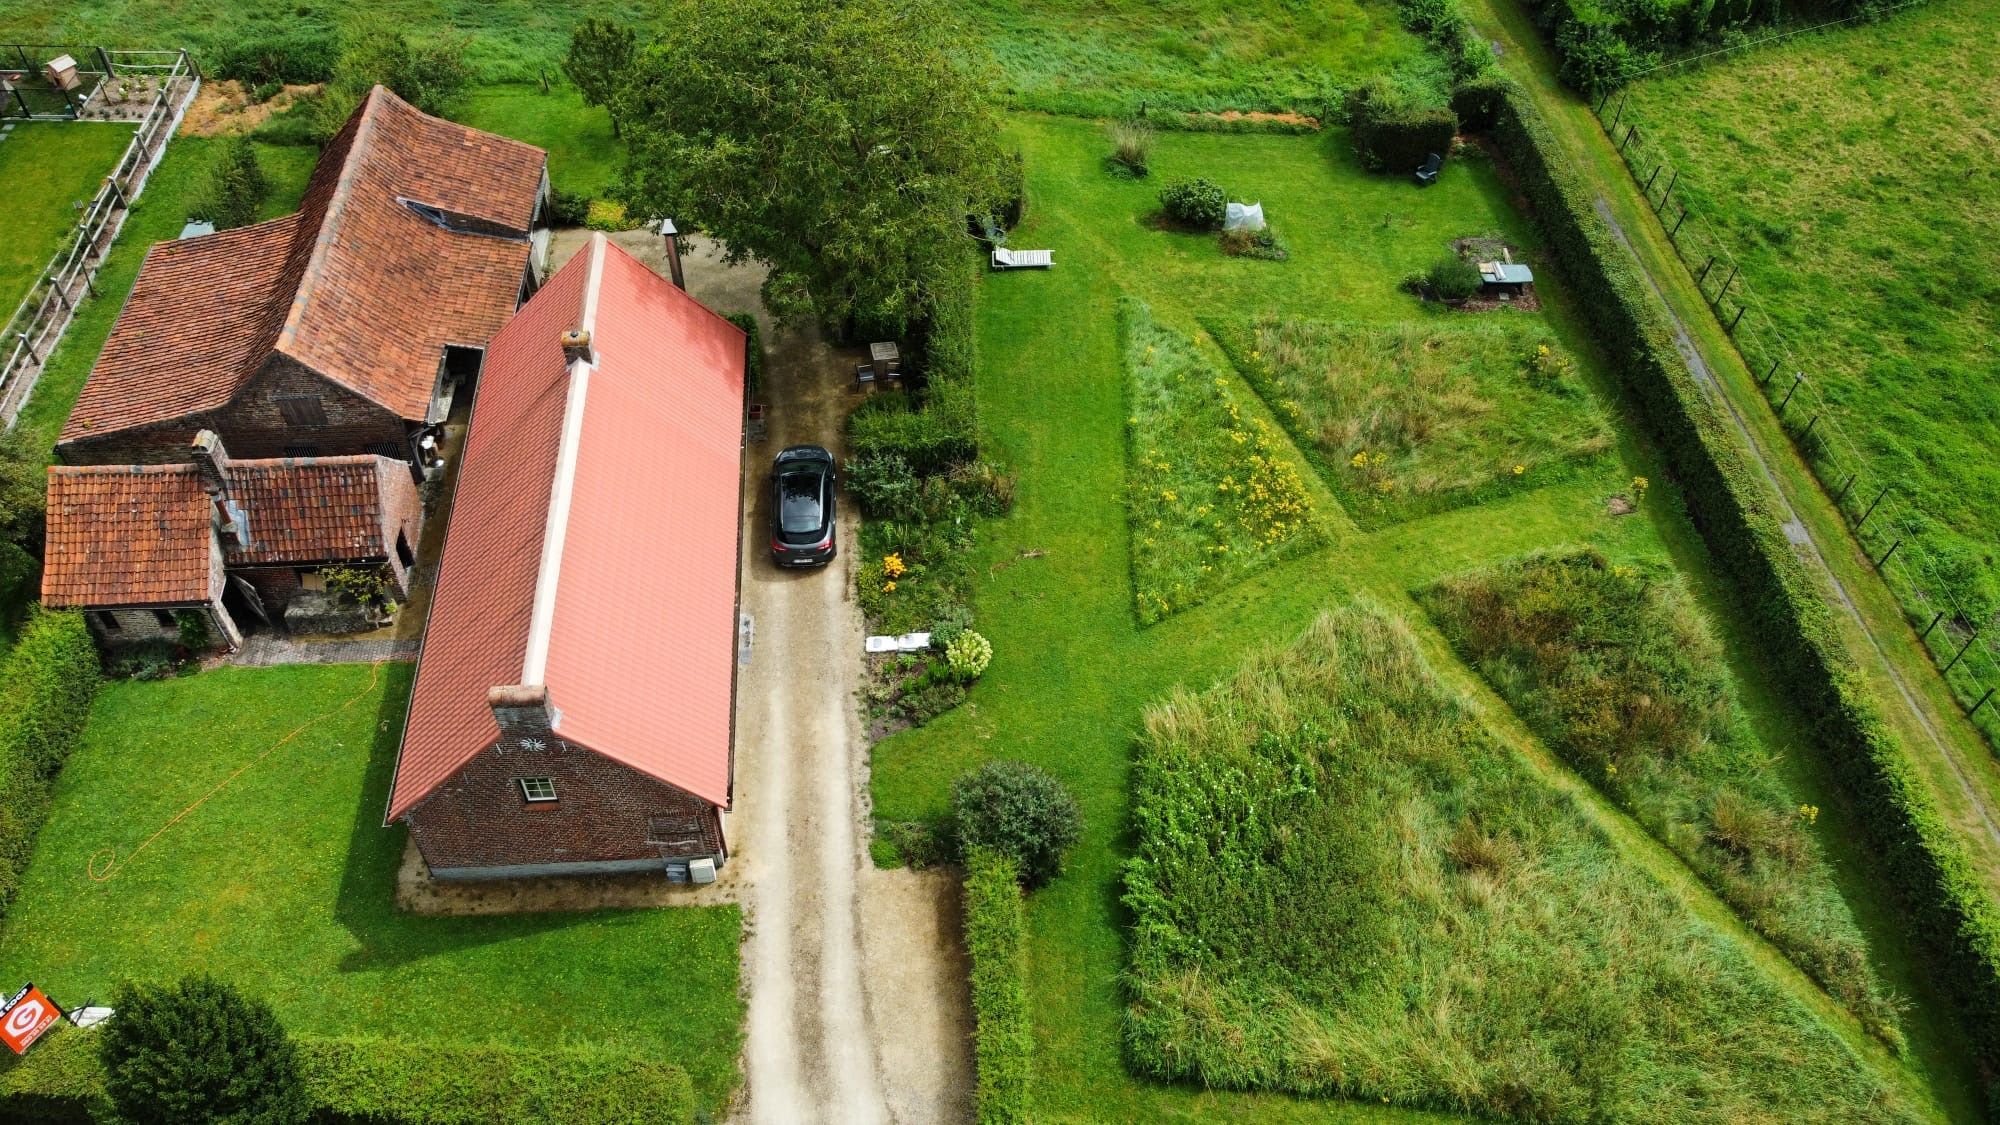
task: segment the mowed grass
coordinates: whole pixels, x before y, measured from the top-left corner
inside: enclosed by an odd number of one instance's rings
[[[86,207],[131,140],[133,126],[85,122],[16,122],[0,146],[0,251],[0,323],[13,314],[60,248],[65,248]]]
[[[1084,115],[1116,115],[1141,108],[1204,111],[1288,111],[1320,116],[1339,90],[1369,75],[1419,58],[1422,44],[1403,29],[1390,0],[1335,0],[1314,4],[1253,0],[1235,4],[1199,0],[1141,3],[1130,0],[974,0],[961,17],[998,63],[1003,90],[1021,108]]]
[[[539,146],[547,151],[552,188],[598,198],[605,196],[618,182],[625,147],[614,135],[606,109],[585,105],[574,85],[554,84],[545,94],[538,85],[510,84],[475,88],[452,113],[462,123]]]
[[[1182,689],[1147,710],[1140,751],[1127,901],[1135,914],[1128,1047],[1137,1065],[1154,1075],[1218,1086],[1293,1090],[1544,1121],[1917,1120],[1831,1032],[1665,889],[1617,852],[1587,818],[1501,743],[1432,671],[1407,628],[1373,606],[1324,615],[1291,648],[1256,655],[1218,688],[1198,695]]]
[[[1657,568],[1616,564],[1588,550],[1534,557],[1446,580],[1419,593],[1419,600],[1455,648],[1566,763],[1629,811],[1713,886],[1735,909],[1888,1042],[1901,1046],[1897,1000],[1887,993],[1868,959],[1867,946],[1812,830],[1820,811],[1800,796],[1746,722],[1717,641],[1677,576]]]
[[[1264,317],[1253,323],[1212,319],[1205,322],[1355,519],[1366,527],[1427,514],[1560,480],[1612,448],[1611,434],[1565,347],[1538,317],[1509,309],[1472,315],[1427,309],[1410,321],[1389,327]]]
[[[1150,624],[1200,601],[1274,561],[1314,547],[1323,541],[1322,518],[1305,486],[1296,455],[1280,429],[1260,414],[1250,393],[1182,335],[1156,322],[1143,302],[1128,299],[1120,310],[1124,339],[1124,364],[1131,403],[1128,476],[1135,608],[1140,620]]]
[[[1701,68],[1665,72],[1634,86],[1625,117],[1683,170],[1679,190],[1741,263],[1743,284],[1789,345],[1779,368],[1804,373],[1814,388],[1799,397],[1832,406],[1819,431],[1834,430],[1840,469],[1825,486],[1838,490],[1857,453],[1868,469],[1849,504],[1857,517],[1879,486],[1892,485],[1891,501],[1867,527],[1869,554],[1879,557],[1894,538],[1909,538],[1894,574],[1906,610],[1920,626],[1931,617],[1916,591],[1943,609],[1948,591],[1976,623],[2000,608],[2000,465],[1991,454],[2000,441],[2000,205],[2000,110],[1991,92],[2000,79],[2000,29],[1989,6],[1965,0],[1938,0],[1876,23],[1803,37]],[[1759,376],[1780,353],[1754,313],[1746,355]],[[1802,427],[1808,417],[1793,403],[1788,421]],[[1781,372],[1773,389],[1791,385]]]
[[[113,683],[99,695],[86,736],[59,779],[51,812],[0,941],[0,975],[32,980],[69,1005],[104,998],[121,979],[162,980],[193,972],[211,973],[271,1002],[288,1027],[318,1035],[373,1034],[425,1040],[543,1045],[584,1042],[673,1060],[687,1067],[705,1103],[715,1107],[733,1089],[742,1007],[737,994],[738,911],[734,907],[474,918],[421,918],[397,912],[392,897],[406,832],[380,826],[409,689],[409,665],[335,665],[219,670],[167,681]]]

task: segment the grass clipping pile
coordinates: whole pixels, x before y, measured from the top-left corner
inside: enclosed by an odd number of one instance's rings
[[[1574,806],[1486,733],[1462,702],[1439,683],[1402,624],[1365,605],[1324,615],[1292,648],[1255,657],[1230,681],[1207,694],[1176,693],[1147,712],[1137,787],[1138,853],[1128,869],[1126,898],[1136,917],[1126,1031],[1129,1058],[1146,1074],[1225,1088],[1276,1090],[1547,1120],[1912,1120],[1910,1112],[1824,1025],[1642,871],[1627,864]]]

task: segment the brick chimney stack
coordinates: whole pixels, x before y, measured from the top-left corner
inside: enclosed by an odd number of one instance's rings
[[[564,353],[565,363],[573,363],[579,360],[589,363],[595,362],[590,330],[581,328],[565,330],[561,335],[561,342]]]
[[[556,726],[561,714],[552,706],[546,684],[494,686],[488,691],[488,703],[503,734],[510,736],[549,735]]]
[[[198,433],[192,445],[193,461],[203,487],[213,502],[213,515],[218,532],[229,537],[235,546],[246,547],[252,542],[246,511],[230,494],[227,473],[231,460],[219,436],[214,431],[205,429]]]

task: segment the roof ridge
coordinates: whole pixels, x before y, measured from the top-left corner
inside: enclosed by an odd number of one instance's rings
[[[386,88],[379,84],[370,89],[357,113],[355,132],[341,158],[341,168],[316,227],[313,248],[301,272],[284,321],[272,343],[272,351],[287,351],[296,340],[298,328],[310,299],[311,284],[319,272],[340,225],[356,177],[363,164],[360,156],[372,142],[377,111]]]
[[[591,350],[568,364],[568,385],[556,465],[552,480],[540,564],[536,580],[521,679],[522,684],[545,684],[549,646],[554,626],[555,603],[573,493],[590,377],[596,366],[593,335],[608,241],[601,232],[593,232],[588,247],[591,256],[580,308],[580,326]]]

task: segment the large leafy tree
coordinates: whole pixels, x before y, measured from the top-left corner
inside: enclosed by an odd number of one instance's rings
[[[637,50],[637,37],[633,29],[617,22],[593,17],[585,19],[573,29],[570,45],[561,66],[578,89],[586,105],[610,107],[614,136],[622,135],[613,98],[631,65]]]
[[[168,986],[126,985],[112,999],[116,1015],[106,1024],[98,1047],[105,1068],[107,1093],[117,1120],[135,1125],[193,1125],[226,1122],[235,1125],[292,1125],[305,1121],[309,1107],[294,1046],[268,1006],[208,977],[193,977]]]
[[[783,318],[815,312],[826,325],[898,324],[920,314],[959,245],[967,211],[991,208],[999,198],[1002,161],[985,77],[964,61],[969,41],[937,0],[668,0],[661,26],[673,29],[638,54],[616,99],[628,146],[627,192],[637,210],[699,225],[722,240],[736,260],[753,256],[769,265],[765,302]]]

